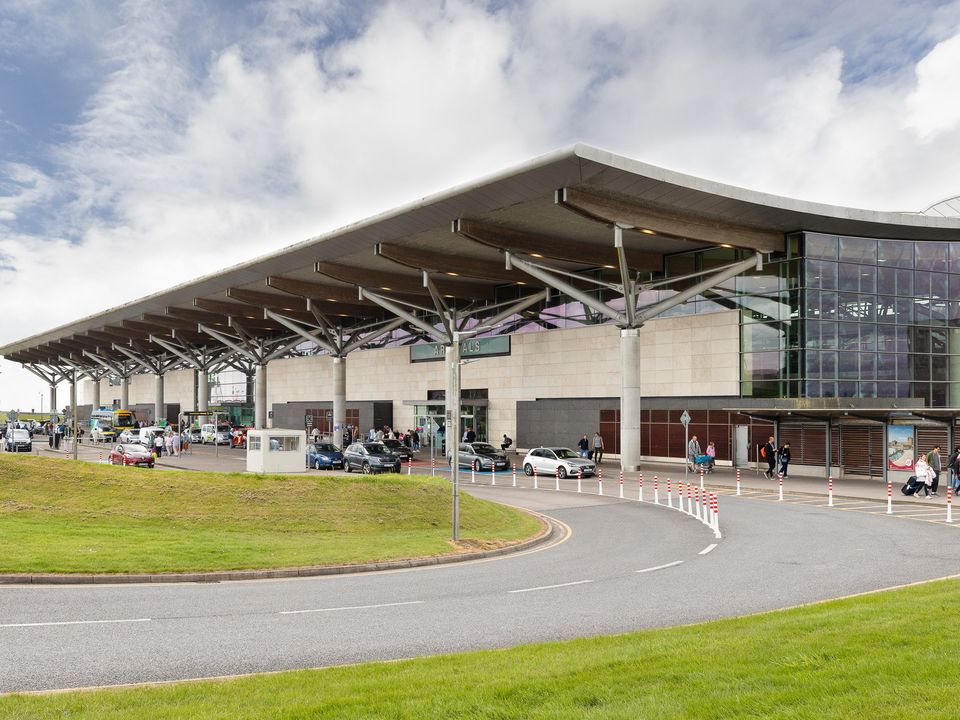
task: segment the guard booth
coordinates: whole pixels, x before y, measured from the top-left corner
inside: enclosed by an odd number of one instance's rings
[[[247,471],[258,473],[306,473],[305,460],[305,451],[306,433],[302,430],[275,429],[249,430],[247,434]]]

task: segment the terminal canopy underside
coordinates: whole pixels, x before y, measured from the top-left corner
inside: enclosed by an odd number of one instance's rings
[[[75,371],[96,379],[103,374],[162,373],[183,366],[201,370],[229,366],[250,370],[273,359],[320,352],[339,357],[363,347],[437,341],[448,345],[459,331],[506,335],[531,323],[549,330],[552,306],[579,302],[592,322],[612,322],[623,328],[637,328],[656,313],[643,313],[645,290],[667,291],[679,302],[709,286],[710,281],[748,271],[752,263],[785,250],[785,235],[798,230],[908,239],[957,240],[960,223],[956,219],[868,212],[793,201],[699,180],[580,145],[533,161],[509,172],[428,198],[411,205],[277,251],[255,260],[2,347],[0,354],[32,369],[53,382]],[[720,246],[729,249],[729,263],[702,272],[665,278],[665,265],[671,256]]]

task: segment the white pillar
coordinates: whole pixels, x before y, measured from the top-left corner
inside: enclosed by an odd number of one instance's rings
[[[459,409],[457,415],[453,415],[454,401],[459,399],[459,392],[455,392],[452,368],[454,349],[448,344],[445,349],[445,358],[448,371],[445,392],[445,433],[446,449],[457,450],[461,437],[460,432]]]
[[[129,376],[125,376],[121,378],[121,397],[120,401],[121,409],[129,409]]]
[[[641,450],[640,445],[640,412],[641,398],[640,377],[641,373],[639,328],[621,329],[620,351],[621,355],[621,375],[622,379],[621,398],[620,435],[621,468],[625,471],[639,470]]]
[[[60,413],[57,406],[57,386],[55,383],[50,385],[50,415],[52,416]]]
[[[267,384],[266,363],[256,365],[255,378],[255,429],[265,429],[267,420]]]
[[[154,415],[154,425],[158,424],[160,420],[165,418],[164,389],[164,375],[157,373],[155,380],[155,392]]]
[[[209,407],[209,371],[205,367],[197,371],[197,385],[198,389],[197,393],[197,411],[207,411]]]
[[[93,379],[91,382],[91,391],[90,400],[92,409],[96,409],[100,407],[100,379]]]
[[[333,357],[333,442],[338,445],[344,444],[344,433],[346,426],[346,357]]]

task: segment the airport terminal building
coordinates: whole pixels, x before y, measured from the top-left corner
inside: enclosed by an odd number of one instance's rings
[[[794,466],[806,474],[886,478],[889,472],[907,472],[912,452],[953,445],[960,408],[960,218],[937,212],[912,214],[875,212],[796,201],[698,179],[579,145],[243,264],[0,348],[0,355],[23,364],[52,385],[77,381],[79,417],[92,406],[131,407],[145,420],[218,406],[260,427],[317,428],[333,434],[349,426],[418,428],[438,443],[456,418],[496,445],[505,433],[521,448],[575,443],[599,430],[607,450],[629,472],[649,459],[684,457],[683,410],[692,416],[689,432],[716,443],[718,460],[746,465],[769,434],[792,444]]]

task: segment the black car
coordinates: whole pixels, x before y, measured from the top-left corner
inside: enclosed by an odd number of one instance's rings
[[[404,462],[409,462],[413,455],[412,449],[399,440],[390,438],[392,439],[384,439],[383,444],[392,454]]]
[[[343,454],[344,470],[349,472],[355,469],[364,473],[381,472],[400,472],[401,466],[401,460],[381,443],[373,442],[357,442],[349,446]]]

